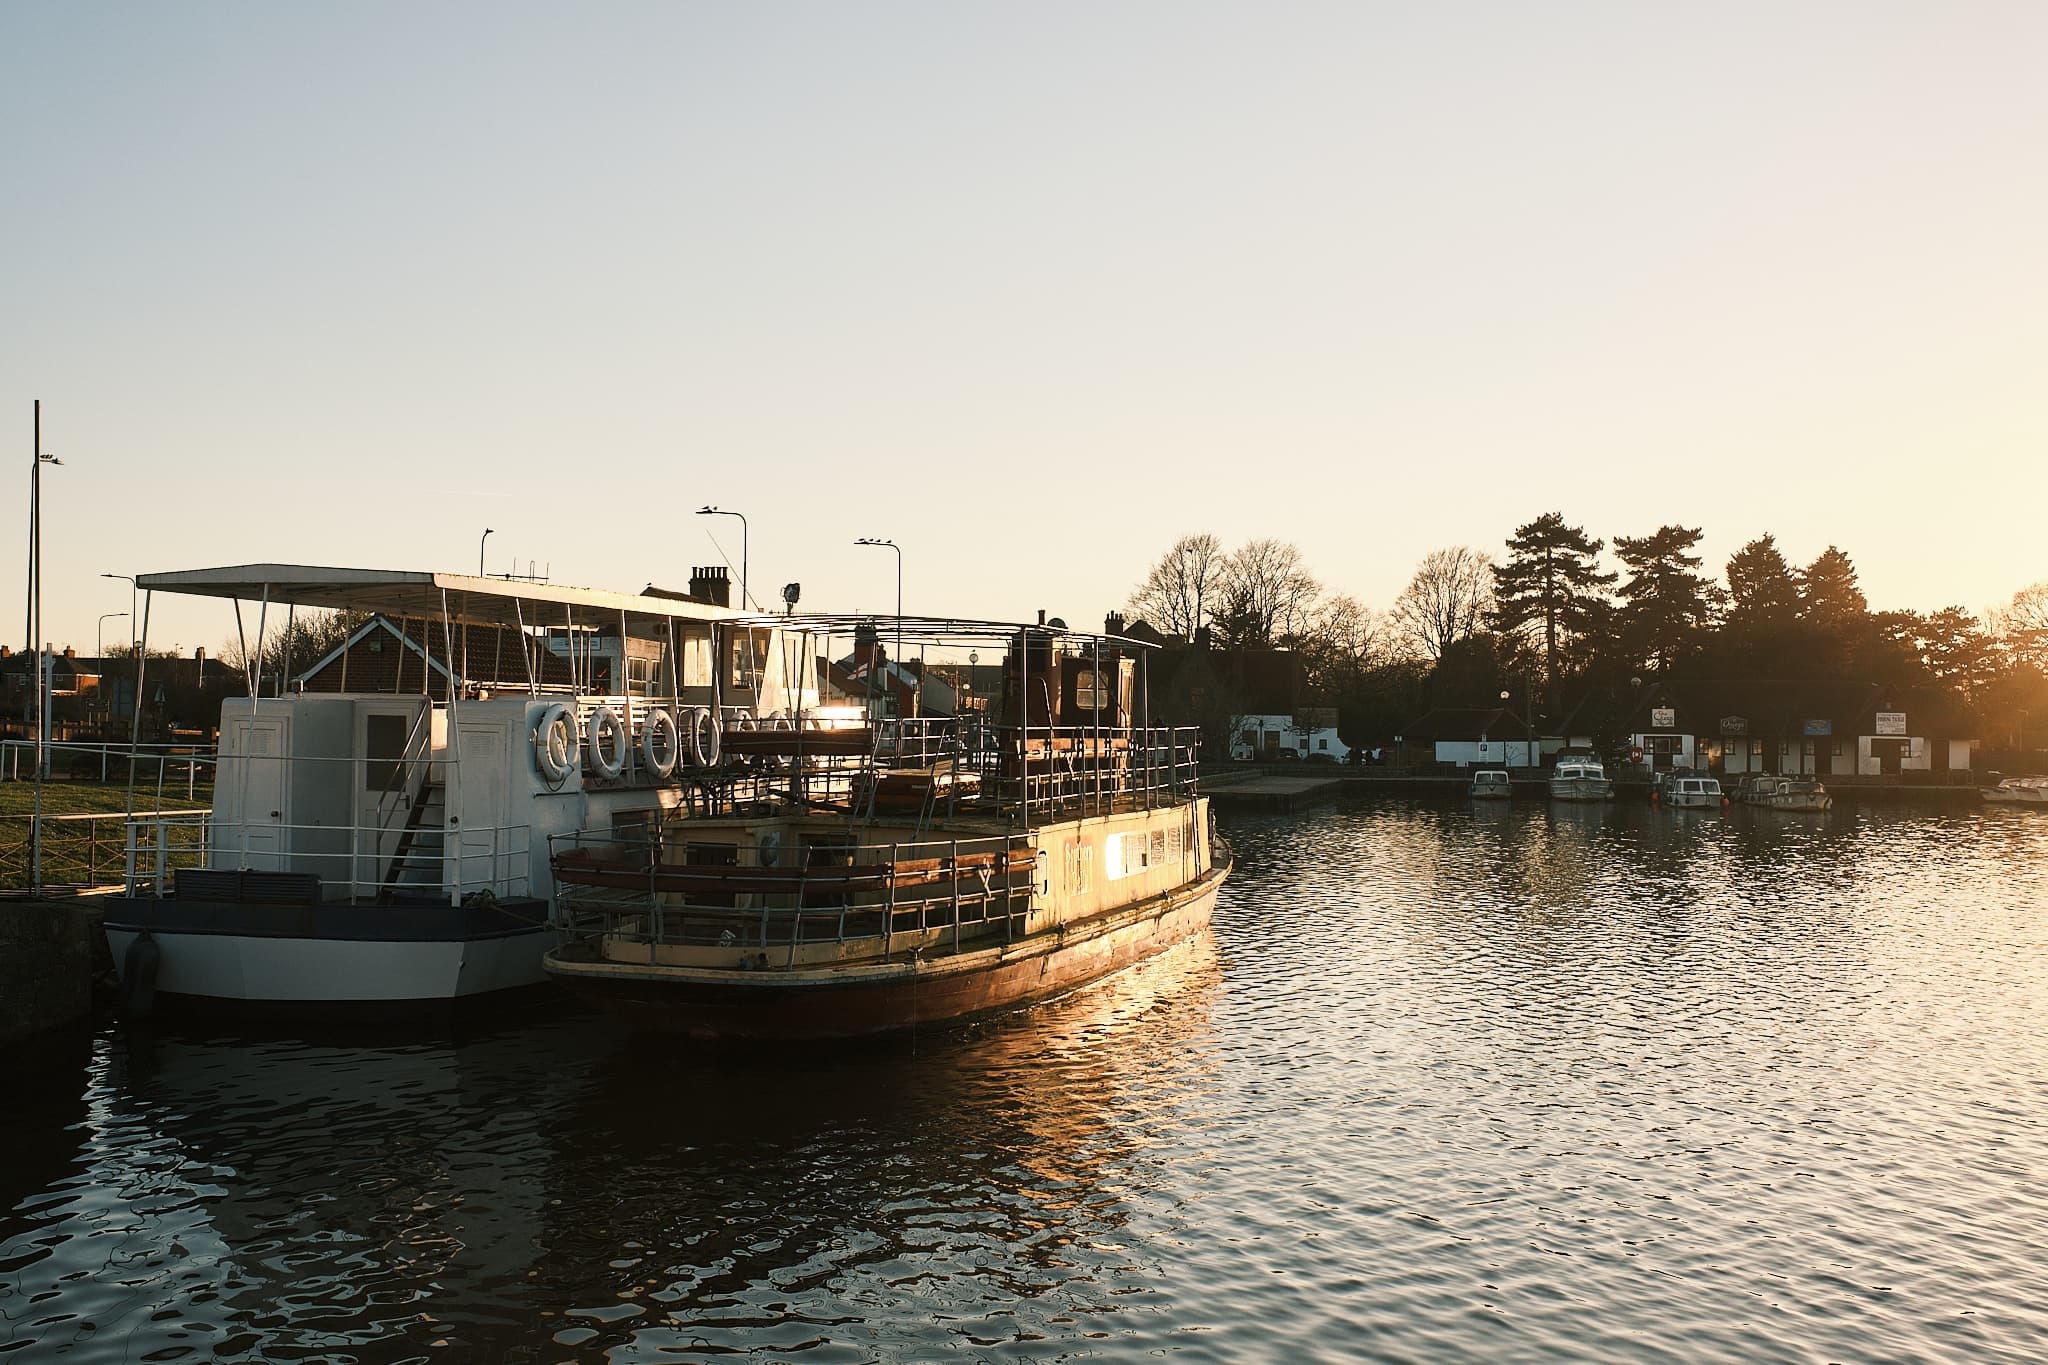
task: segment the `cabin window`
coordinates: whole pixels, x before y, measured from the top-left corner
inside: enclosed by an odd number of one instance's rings
[[[408,716],[371,714],[365,717],[364,774],[364,789],[380,793],[396,787],[401,769],[408,729]]]
[[[685,865],[695,867],[732,868],[738,865],[738,846],[734,844],[720,844],[692,842],[686,846]],[[688,894],[690,902],[699,906],[731,908],[737,904],[734,891],[694,890]]]
[[[711,685],[714,674],[709,636],[687,635],[678,642],[680,657],[679,674],[683,688],[703,688]]]
[[[731,641],[730,656],[732,667],[729,685],[740,688],[754,688],[762,671],[766,652],[764,632],[740,631],[734,634]]]
[[[1091,714],[1099,709],[1107,711],[1114,707],[1103,673],[1093,668],[1084,668],[1076,674],[1075,687],[1075,703],[1078,711]]]
[[[655,658],[629,657],[627,662],[630,690],[633,695],[648,695],[656,691],[661,678],[661,661]]]

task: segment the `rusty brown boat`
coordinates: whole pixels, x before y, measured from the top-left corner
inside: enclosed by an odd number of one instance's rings
[[[953,1021],[1066,993],[1204,931],[1230,865],[1198,788],[1196,731],[1149,725],[1144,645],[1121,637],[957,621],[782,618],[773,623],[784,635],[853,636],[855,652],[841,667],[819,654],[845,694],[723,732],[721,770],[657,820],[557,837],[551,857],[561,944],[545,961],[554,978],[640,1027],[706,1037],[805,1039],[861,1036]],[[927,655],[1002,649],[1000,679],[983,705],[961,669],[941,696],[927,686],[946,666],[894,664],[881,641],[889,630]]]

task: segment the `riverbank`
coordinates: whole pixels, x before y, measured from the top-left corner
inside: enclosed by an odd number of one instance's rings
[[[105,952],[100,907],[92,898],[52,900],[0,900],[0,1044],[10,1044],[88,1018],[93,1006],[93,983]]]

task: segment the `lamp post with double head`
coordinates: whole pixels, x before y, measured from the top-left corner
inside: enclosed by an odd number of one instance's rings
[[[130,621],[131,648],[135,643],[139,618],[135,614],[136,607],[137,581],[134,576],[124,574],[103,572],[100,576],[104,578],[124,580],[131,584],[131,608],[128,614]]]

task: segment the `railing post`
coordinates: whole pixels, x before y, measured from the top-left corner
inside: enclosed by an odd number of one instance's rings
[[[166,823],[160,814],[156,821],[156,864],[154,878],[156,895],[160,899],[167,893],[168,867],[169,861],[167,849],[168,841]]]
[[[133,821],[128,819],[125,823],[124,848],[124,867],[123,886],[126,893],[132,895],[134,891],[134,885],[136,854],[136,829]]]
[[[951,899],[952,911],[953,944],[956,955],[960,950],[960,920],[961,916],[960,893],[960,876],[958,842],[957,837],[951,843],[948,871],[952,887]]]
[[[895,905],[897,844],[892,842],[889,848],[889,863],[887,873],[887,883],[885,917],[885,958],[892,951]]]

